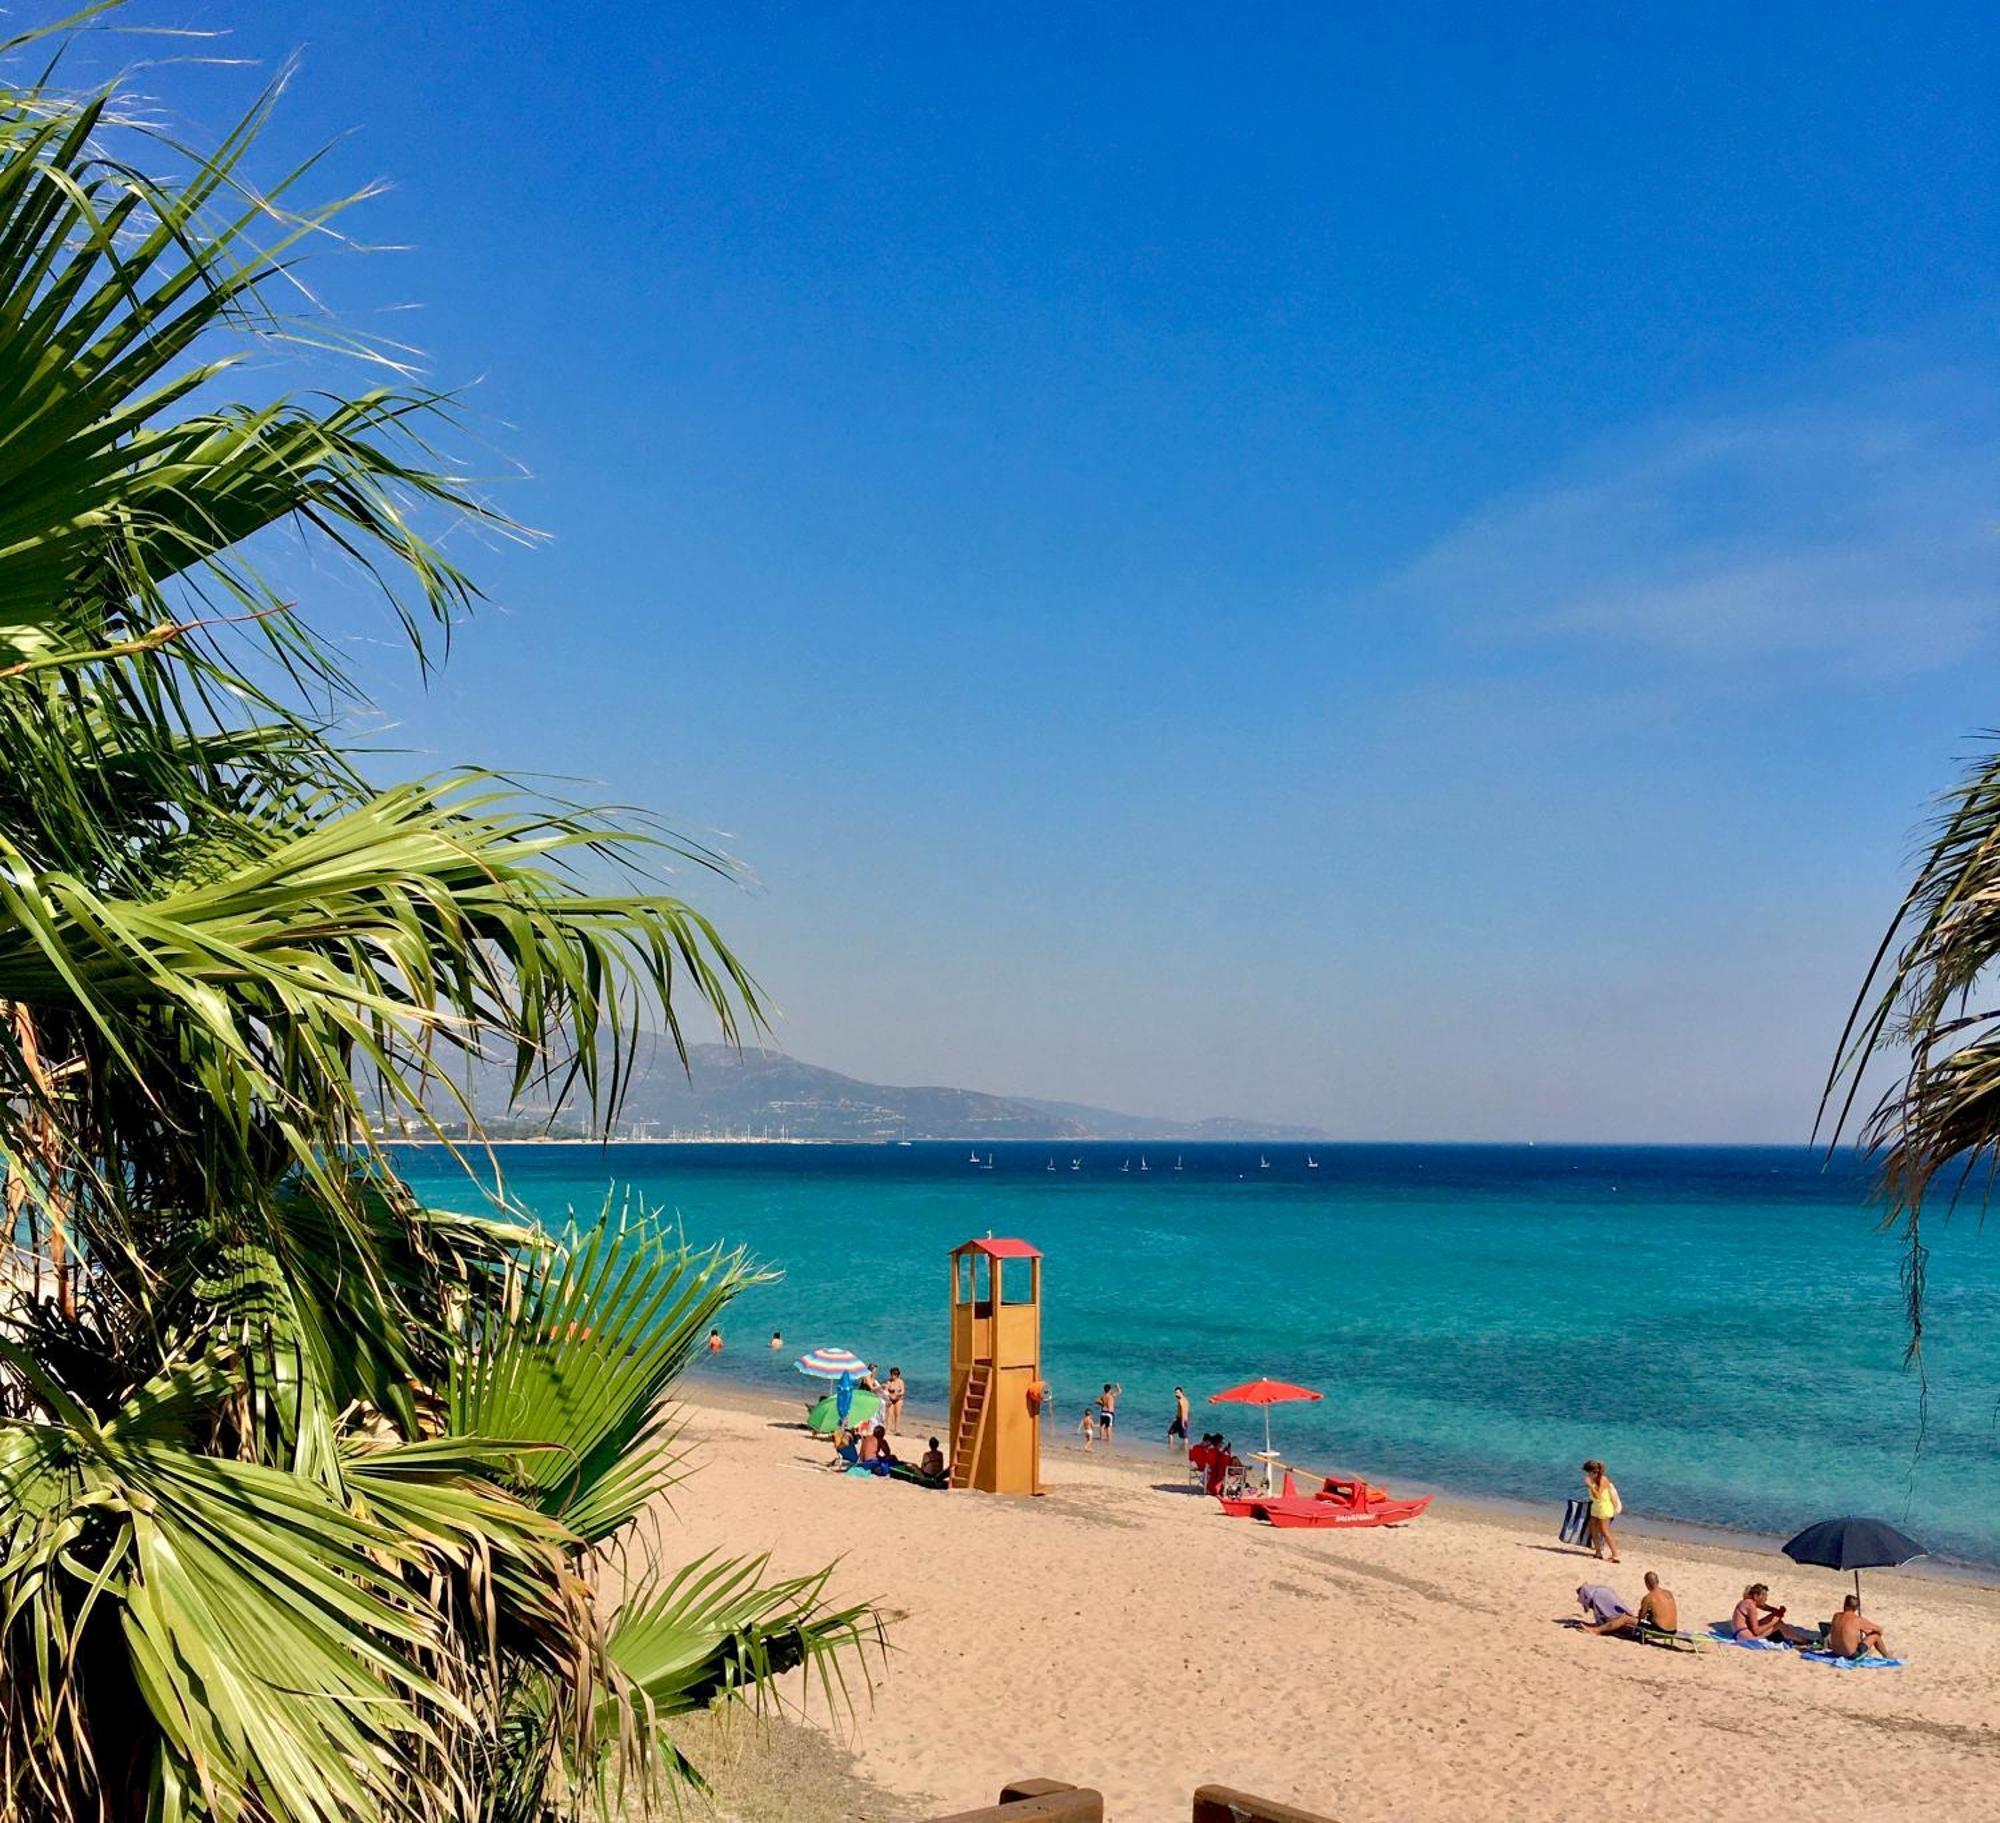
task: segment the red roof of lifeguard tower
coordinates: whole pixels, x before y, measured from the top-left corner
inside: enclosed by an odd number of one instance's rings
[[[975,1250],[994,1258],[1041,1258],[1040,1251],[1024,1240],[1016,1238],[997,1238],[988,1236],[963,1243],[956,1251]]]

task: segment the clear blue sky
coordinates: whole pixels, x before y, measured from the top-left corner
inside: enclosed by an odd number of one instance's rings
[[[410,335],[444,381],[474,380],[483,433],[533,471],[501,498],[552,542],[482,566],[498,599],[429,696],[385,670],[383,704],[424,754],[577,775],[730,839],[760,887],[699,891],[779,1001],[786,1048],[856,1074],[1088,1099],[1152,1111],[1306,1119],[1353,1137],[1803,1138],[1845,1002],[1895,896],[1913,832],[1974,731],[2000,720],[2000,434],[1994,20],[1987,7],[1351,8],[143,3],[143,17],[228,27],[232,55],[305,60],[276,137],[300,149],[346,128],[327,181],[393,180],[356,229],[409,250],[327,265],[320,282],[360,323]],[[163,70],[153,86],[212,124],[250,76]]]

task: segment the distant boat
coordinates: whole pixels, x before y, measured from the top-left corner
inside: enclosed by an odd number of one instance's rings
[[[969,1163],[977,1166],[980,1162],[980,1156],[975,1148],[969,1155]]]
[[[1052,1155],[1048,1160],[1046,1168],[1048,1172],[1054,1172],[1056,1168]]]
[[[1260,1155],[1260,1169],[1268,1170],[1270,1166],[1268,1158]]]
[[[1176,1162],[1173,1168],[1175,1172],[1181,1172],[1184,1168],[1181,1157],[1177,1154]]]
[[[1306,1162],[1307,1169],[1319,1169],[1318,1161],[1309,1153]]]
[[[1076,1171],[1080,1170],[1081,1162],[1080,1158],[1073,1158],[1071,1166],[1072,1171]]]
[[[986,1156],[982,1169],[990,1171],[994,1169],[994,1156],[990,1151]]]
[[[1149,1165],[1145,1156],[1143,1154],[1140,1165],[1140,1170],[1143,1174],[1149,1171]]]
[[[1130,1161],[1128,1157],[1121,1165],[1121,1173],[1129,1173],[1131,1168]]]

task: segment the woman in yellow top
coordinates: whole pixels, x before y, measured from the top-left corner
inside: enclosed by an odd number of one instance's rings
[[[1589,1499],[1588,1536],[1594,1555],[1601,1560],[1608,1554],[1612,1564],[1620,1561],[1611,1530],[1612,1523],[1622,1510],[1622,1502],[1602,1462],[1592,1458],[1581,1466]]]

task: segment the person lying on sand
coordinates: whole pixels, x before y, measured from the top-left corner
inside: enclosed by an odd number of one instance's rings
[[[1607,1584],[1584,1584],[1577,1587],[1575,1598],[1591,1619],[1586,1625],[1587,1630],[1594,1632],[1606,1631],[1614,1624],[1630,1626],[1636,1623],[1636,1616]]]
[[[1880,1629],[1860,1612],[1858,1596],[1850,1594],[1845,1598],[1842,1610],[1831,1618],[1827,1631],[1827,1650],[1841,1658],[1857,1658],[1867,1655],[1891,1657]]]
[[[1636,1613],[1622,1610],[1608,1618],[1600,1618],[1593,1624],[1587,1624],[1585,1630],[1594,1634],[1629,1632],[1636,1635],[1642,1626],[1669,1633],[1677,1631],[1679,1618],[1676,1597],[1663,1586],[1658,1573],[1649,1571],[1644,1576],[1645,1590]],[[1584,1585],[1585,1588],[1601,1589],[1603,1585]]]

